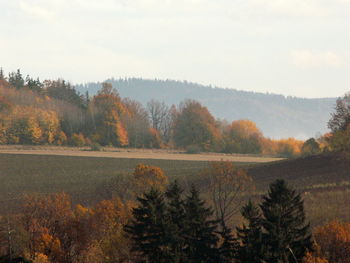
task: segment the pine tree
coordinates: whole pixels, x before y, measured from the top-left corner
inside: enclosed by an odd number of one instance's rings
[[[228,228],[225,224],[221,227],[223,227],[223,229],[220,233],[222,239],[222,243],[219,249],[220,257],[220,262],[223,263],[230,263],[235,262],[235,258],[237,257],[237,252],[239,248],[239,245],[237,240],[232,234],[232,232],[230,228]]]
[[[181,196],[183,191],[179,186],[177,181],[170,184],[165,194],[168,202],[167,211],[168,220],[167,231],[167,235],[172,256],[172,262],[180,263],[181,262],[186,262],[186,254],[184,253],[185,239],[184,233],[185,225],[185,219],[186,217],[185,212],[184,201]]]
[[[263,197],[263,201],[260,206],[264,217],[262,224],[264,229],[264,242],[267,246],[266,261],[270,263],[279,263],[300,262],[308,250],[312,251],[312,245],[309,225],[305,221],[305,216],[303,202],[300,196],[296,191],[289,188],[284,180],[277,180],[270,185],[268,195]]]
[[[152,263],[168,263],[170,256],[168,243],[166,239],[165,226],[166,228],[166,217],[165,213],[166,209],[164,198],[160,191],[152,188],[148,193],[145,193],[143,197],[138,197],[139,206],[133,209],[134,220],[125,228],[126,232],[130,235],[134,242],[133,249],[134,251],[139,253],[142,260],[139,262]]]
[[[241,210],[242,217],[248,222],[248,225],[243,225],[241,228],[237,227],[237,235],[239,240],[241,244],[239,248],[237,257],[239,262],[246,263],[258,263],[263,262],[264,254],[264,241],[262,238],[262,217],[258,207],[254,205],[250,200]]]
[[[20,69],[19,69],[15,72],[13,72],[9,73],[9,76],[8,80],[11,86],[15,87],[17,89],[23,88],[25,82],[22,75],[20,71]]]
[[[188,258],[187,263],[214,263],[219,262],[219,250],[217,247],[218,238],[215,232],[217,228],[217,222],[209,219],[212,217],[213,213],[211,209],[205,207],[205,202],[200,199],[198,191],[193,186],[185,202],[186,219],[185,220],[185,235],[186,239],[185,250]]]
[[[5,79],[3,69],[4,68],[0,67],[0,80],[4,80]]]

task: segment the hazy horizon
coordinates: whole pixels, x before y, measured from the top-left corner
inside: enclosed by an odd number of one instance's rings
[[[63,78],[75,84],[102,81],[111,77],[141,77],[145,79],[163,79],[184,80],[195,83],[239,90],[279,94],[307,98],[339,97],[349,91],[350,74],[350,40],[348,26],[350,22],[350,0],[248,0],[243,1],[215,0],[129,0],[14,0],[0,2],[1,15],[0,20],[0,64],[6,72],[20,68],[23,73],[42,79]]]

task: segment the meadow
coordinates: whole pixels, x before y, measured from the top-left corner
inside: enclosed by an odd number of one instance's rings
[[[66,192],[70,194],[74,203],[89,205],[108,197],[108,188],[117,185],[123,177],[131,175],[136,165],[142,163],[161,167],[170,179],[177,178],[188,185],[200,181],[199,175],[202,170],[208,167],[208,161],[163,160],[149,159],[138,159],[50,155],[14,154],[0,153],[0,212],[15,211],[24,193],[35,193],[44,194],[58,192]],[[254,180],[256,187],[255,199],[259,199],[260,195],[266,192],[268,184],[277,178],[284,178],[303,194],[307,213],[313,225],[319,225],[336,218],[340,220],[350,220],[350,186],[349,167],[347,163],[341,160],[334,160],[327,157],[312,157],[299,159],[274,162],[265,164],[236,162],[236,166],[248,169],[248,173]]]

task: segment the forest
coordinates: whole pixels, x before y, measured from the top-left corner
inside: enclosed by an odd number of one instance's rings
[[[261,154],[287,157],[317,153],[329,150],[327,134],[309,140],[305,142],[292,138],[274,140],[265,136],[253,121],[246,119],[240,119],[229,122],[214,117],[207,108],[197,101],[188,99],[183,101],[178,105],[167,105],[163,101],[151,100],[144,105],[130,98],[121,98],[117,90],[109,83],[103,83],[101,89],[93,96],[78,93],[70,83],[62,79],[41,81],[28,76],[24,78],[20,70],[9,73],[7,77],[1,69],[0,76],[0,144],[58,145],[83,146],[89,146],[97,150],[102,146],[128,147],[135,148],[154,148],[179,149],[192,153],[207,151],[226,153]]]
[[[309,215],[305,211],[304,199],[311,195],[311,189],[300,191],[282,179],[270,180],[266,189],[258,188],[248,169],[225,161],[211,162],[189,181],[181,177],[170,177],[159,166],[140,163],[135,166],[131,175],[117,177],[112,191],[101,200],[87,204],[73,202],[70,194],[64,192],[48,193],[31,192],[23,195],[17,208],[0,216],[0,262],[63,263],[160,263],[164,262],[185,263],[255,263],[259,262],[286,263],[292,262],[315,263],[350,263],[350,223],[338,219],[311,225]],[[332,156],[339,162],[348,163],[350,156],[350,93],[339,99],[328,123],[330,133],[303,141],[292,138],[276,140],[264,136],[255,123],[249,120],[236,120],[230,123],[217,119],[199,101],[185,100],[179,105],[167,105],[163,102],[152,100],[145,106],[129,98],[122,98],[110,83],[104,83],[96,95],[80,94],[65,80],[49,80],[41,81],[28,76],[24,78],[19,70],[6,76],[1,69],[0,74],[0,144],[89,146],[97,152],[103,146],[146,148],[180,149],[190,154],[208,151],[214,152],[275,155],[308,161],[307,156]],[[255,174],[264,171],[264,167],[254,166]],[[107,188],[102,185],[101,192],[106,193]],[[10,200],[3,205],[12,206]]]

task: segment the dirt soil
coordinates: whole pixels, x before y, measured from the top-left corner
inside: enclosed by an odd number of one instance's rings
[[[0,153],[13,154],[24,154],[47,155],[75,156],[86,157],[103,157],[116,158],[139,159],[148,159],[171,160],[198,161],[228,161],[246,163],[264,163],[282,160],[282,158],[258,156],[258,155],[228,154],[208,153],[192,154],[188,154],[184,152],[172,150],[146,149],[105,148],[101,151],[90,151],[89,148],[67,147],[43,146],[9,146],[0,146]]]

